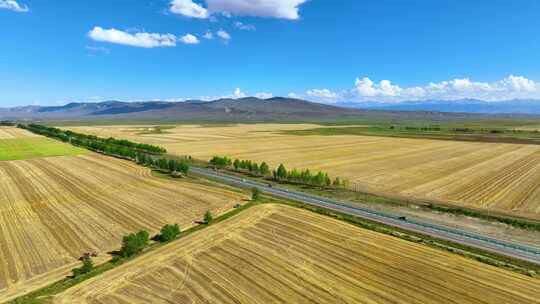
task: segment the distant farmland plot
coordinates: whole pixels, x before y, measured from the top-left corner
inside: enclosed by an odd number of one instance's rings
[[[347,135],[325,136],[304,136],[280,134],[279,130],[297,130],[314,128],[314,125],[294,125],[260,124],[213,127],[180,126],[157,133],[148,132],[148,127],[119,126],[89,127],[77,127],[71,129],[105,136],[110,135],[163,146],[170,152],[208,160],[215,155],[223,155],[260,162],[265,161],[274,167],[283,162],[288,168],[306,168],[327,171],[330,175],[348,178],[362,190],[378,193],[436,200],[467,206],[500,211],[540,219],[540,145],[531,145],[416,139]]]
[[[44,157],[56,156],[73,155],[85,153],[85,150],[48,138],[35,135],[25,130],[14,128],[1,127],[0,130],[0,161],[26,159]]]
[[[0,302],[61,278],[69,273],[70,269],[79,264],[76,259],[84,252],[96,250],[103,259],[107,252],[120,248],[122,235],[142,229],[155,233],[166,223],[179,223],[183,228],[193,225],[195,220],[199,220],[207,210],[217,213],[223,213],[244,197],[238,193],[185,181],[173,181],[153,177],[149,169],[138,166],[133,163],[88,152],[80,155],[0,162]]]
[[[278,205],[259,205],[221,223],[170,244],[72,288],[57,296],[53,303],[262,303],[461,303],[540,303],[540,291],[537,280],[417,244],[366,230],[304,210]]]

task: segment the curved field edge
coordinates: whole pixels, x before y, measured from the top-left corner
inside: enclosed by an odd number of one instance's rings
[[[266,204],[253,207],[226,221],[167,245],[74,287],[56,297],[53,303],[146,303],[150,301],[164,302],[181,299],[194,301],[267,303],[272,302],[309,302],[326,303],[332,302],[381,303],[439,303],[443,301],[447,303],[539,303],[538,280],[506,271],[434,249],[356,227],[300,209],[274,204]]]
[[[0,162],[0,261],[0,299],[7,300],[64,277],[74,265],[78,264],[77,259],[83,252],[96,251],[105,258],[107,252],[118,249],[122,235],[143,229],[155,234],[164,224],[178,223],[184,228],[192,226],[208,210],[220,214],[232,208],[234,204],[246,197],[242,194],[185,180],[172,181],[153,177],[150,170],[136,165],[130,162],[90,153],[85,155]]]

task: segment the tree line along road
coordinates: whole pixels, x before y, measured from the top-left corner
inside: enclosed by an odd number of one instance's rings
[[[535,248],[517,243],[505,241],[475,233],[457,229],[450,228],[421,221],[406,219],[397,215],[378,211],[362,207],[358,207],[346,202],[333,200],[296,191],[271,187],[265,184],[211,170],[198,167],[192,167],[191,171],[197,174],[245,188],[257,188],[262,191],[273,196],[292,200],[344,213],[410,231],[428,235],[433,237],[458,243],[472,247],[530,262],[535,264],[540,265],[540,250]]]

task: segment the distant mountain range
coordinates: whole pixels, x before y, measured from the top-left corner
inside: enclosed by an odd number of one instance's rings
[[[540,100],[514,100],[490,102],[474,99],[463,99],[461,100],[446,101],[440,100],[414,101],[395,103],[380,103],[372,102],[358,103],[344,102],[335,104],[339,106],[358,109],[363,109],[399,111],[425,111],[438,112],[461,113],[506,114],[540,114]]]
[[[29,106],[9,108],[0,108],[0,120],[89,120],[100,121],[123,120],[194,121],[227,122],[285,121],[289,122],[340,121],[367,119],[401,120],[417,118],[439,120],[463,118],[480,118],[486,116],[482,114],[466,114],[470,113],[501,113],[540,114],[540,102],[532,101],[513,101],[492,103],[476,100],[467,100],[447,102],[438,101],[412,102],[397,104],[365,103],[340,103],[336,105],[321,104],[298,99],[278,97],[263,99],[251,97],[236,99],[220,99],[212,101],[193,100],[181,102],[170,102],[156,101],[134,102],[108,101],[96,103],[71,103],[61,106]],[[444,113],[446,112],[461,112],[459,113]]]
[[[261,99],[253,97],[236,99],[220,99],[212,101],[193,100],[181,102],[166,102],[158,101],[130,102],[110,101],[95,103],[70,103],[63,106],[30,106],[10,108],[0,108],[0,119],[23,120],[109,120],[113,119],[136,120],[154,120],[217,121],[243,121],[324,120],[329,120],[353,118],[363,115],[369,111],[346,108],[310,102],[298,99],[276,97],[268,99]]]

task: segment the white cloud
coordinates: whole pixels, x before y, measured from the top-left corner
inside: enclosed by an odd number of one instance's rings
[[[521,76],[518,76],[510,75],[502,81],[504,87],[505,86],[509,86],[513,89],[517,91],[526,92],[533,92],[539,89],[540,89],[539,84],[533,81]]]
[[[333,92],[326,89],[319,89],[309,90],[306,94],[307,97],[317,100],[330,101],[340,100],[349,101],[399,102],[404,101],[427,100],[447,100],[470,99],[479,99],[487,101],[496,101],[514,99],[536,99],[540,98],[540,83],[534,81],[521,76],[510,75],[504,79],[492,82],[486,82],[474,81],[469,78],[458,78],[451,80],[429,83],[423,86],[418,86],[402,87],[393,83],[389,80],[382,80],[376,83],[367,77],[357,78],[352,89],[346,90],[339,92]]]
[[[212,13],[220,13],[228,16],[232,15],[237,16],[245,16],[268,17],[286,19],[299,19],[299,7],[308,0],[226,0],[206,0],[208,10]]]
[[[202,37],[206,39],[210,40],[214,39],[214,36],[212,32],[208,30]]]
[[[244,92],[242,92],[240,88],[236,88],[233,94],[233,97],[236,98],[243,98],[247,96]]]
[[[226,43],[231,40],[231,35],[222,29],[221,29],[216,32],[216,35],[220,38]]]
[[[195,18],[204,19],[209,17],[207,9],[196,3],[191,0],[174,0],[170,2],[170,12],[188,17]]]
[[[256,29],[257,28],[253,25],[249,24],[245,24],[241,22],[238,21],[234,23],[234,24],[237,29],[248,31],[255,31]]]
[[[173,13],[183,15],[188,17],[205,19],[210,18],[212,14],[221,14],[228,17],[233,16],[244,16],[265,17],[296,20],[300,18],[299,13],[299,7],[308,0],[205,0],[206,4],[206,8],[192,0],[174,0],[170,2],[170,11]]]
[[[176,36],[172,34],[164,34],[140,32],[133,34],[112,28],[110,29],[104,29],[100,27],[95,27],[87,34],[91,39],[102,42],[106,42],[126,45],[145,48],[166,47],[171,47],[176,46]]]
[[[28,6],[19,4],[17,1],[13,0],[0,0],[0,9],[6,9],[11,10],[17,12],[28,12],[29,10]]]
[[[324,99],[336,99],[340,97],[338,93],[331,91],[327,89],[311,89],[313,90],[309,90],[305,93],[309,96]]]
[[[294,98],[298,99],[302,97],[301,96],[293,92],[290,93],[289,92],[287,96],[290,98]]]
[[[258,92],[260,93],[256,93],[254,96],[261,99],[266,99],[274,97],[272,93],[262,92]]]
[[[195,36],[191,34],[187,34],[177,39],[181,42],[185,44],[198,44],[200,43],[199,39]]]
[[[379,84],[375,84],[369,78],[365,77],[361,79],[357,78],[355,82],[355,86],[358,93],[362,96],[366,96],[370,97],[375,96],[396,96],[402,92],[402,89],[398,86],[394,85],[388,80],[382,80]]]

